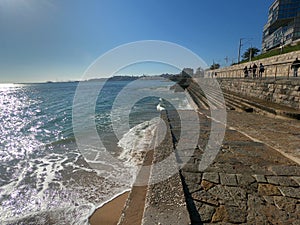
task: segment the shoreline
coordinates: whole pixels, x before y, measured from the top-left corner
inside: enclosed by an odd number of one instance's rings
[[[104,203],[95,210],[88,219],[91,225],[99,225],[103,224],[108,225],[118,225],[118,223],[125,225],[140,225],[142,221],[143,217],[146,200],[148,185],[142,186],[137,186],[133,185],[131,189],[127,190]],[[152,165],[154,150],[149,150],[145,156],[144,160],[143,165],[146,166]],[[149,180],[150,170],[143,173],[139,173],[137,177],[142,176]]]

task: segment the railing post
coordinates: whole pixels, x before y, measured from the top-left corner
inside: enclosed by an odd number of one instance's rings
[[[288,64],[288,71],[287,78],[289,81],[289,77],[290,67]]]
[[[275,71],[275,79],[276,81],[277,71],[277,66],[276,64]]]

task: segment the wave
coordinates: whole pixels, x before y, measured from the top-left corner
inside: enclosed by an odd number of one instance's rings
[[[93,204],[84,204],[86,205],[74,206],[70,206],[63,208],[58,208],[50,210],[41,211],[34,213],[30,213],[21,217],[7,219],[3,219],[0,224],[7,225],[43,225],[48,224],[46,225],[65,224],[88,225],[89,223],[88,219],[92,214],[96,208]]]
[[[147,151],[153,149],[153,141],[155,134],[155,130],[160,120],[159,116],[149,121],[144,122],[130,129],[127,133],[123,135],[122,139],[118,143],[119,147],[121,147],[122,151],[119,158],[127,164],[133,166],[138,166],[142,164],[145,155]]]

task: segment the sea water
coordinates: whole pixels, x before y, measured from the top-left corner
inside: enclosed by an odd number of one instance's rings
[[[93,117],[98,135],[101,140],[106,151],[120,162],[120,166],[96,154],[93,159],[84,156],[91,155],[100,150],[87,145],[80,149],[74,131],[73,111],[74,107],[74,97],[77,93],[79,82],[29,84],[0,84],[0,224],[88,224],[88,217],[93,213],[95,209],[116,196],[130,189],[135,177],[137,170],[143,159],[145,152],[151,144],[156,126],[159,121],[160,112],[156,110],[158,105],[163,105],[161,95],[176,103],[175,109],[184,109],[190,106],[183,95],[176,95],[169,89],[174,83],[164,80],[137,80],[133,81],[104,81],[84,82],[88,94],[88,90],[92,90],[97,82],[102,82]],[[136,100],[128,113],[128,105],[131,101]],[[86,115],[82,114],[82,121],[86,121]],[[142,98],[137,97],[143,92]],[[87,140],[90,135],[86,132]]]

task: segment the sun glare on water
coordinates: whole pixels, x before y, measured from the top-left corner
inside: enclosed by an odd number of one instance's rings
[[[11,89],[16,88],[23,86],[22,84],[7,83],[0,83],[0,91]]]

